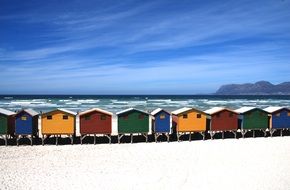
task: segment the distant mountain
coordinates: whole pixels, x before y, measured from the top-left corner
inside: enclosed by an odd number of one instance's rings
[[[217,90],[215,94],[218,95],[290,95],[290,82],[285,82],[280,84],[274,85],[271,83],[267,81],[260,81],[253,84],[252,83],[238,84],[233,84],[223,85]]]

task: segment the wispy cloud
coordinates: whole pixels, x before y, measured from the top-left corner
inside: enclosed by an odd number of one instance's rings
[[[8,25],[3,33],[8,38],[0,43],[0,79],[6,83],[1,86],[7,85],[16,86],[22,81],[33,84],[31,86],[45,86],[53,81],[57,84],[52,89],[59,85],[58,90],[62,90],[61,85],[66,85],[65,89],[77,89],[85,86],[89,92],[95,93],[95,88],[110,92],[108,85],[117,92],[121,90],[121,86],[129,92],[137,91],[141,92],[152,89],[156,92],[174,92],[178,90],[189,93],[200,92],[209,92],[221,84],[234,81],[239,82],[266,79],[276,82],[287,80],[290,73],[289,65],[290,39],[289,9],[290,5],[289,1],[209,1],[205,3],[185,2],[158,1],[151,3],[145,2],[127,1],[116,3],[110,3],[98,6],[98,3],[91,2],[85,6],[77,7],[81,3],[77,1],[69,5],[67,10],[58,7],[54,11],[55,4],[17,13],[0,14],[0,22]],[[26,40],[22,42],[12,40],[14,34],[9,34],[9,30],[17,27],[24,27],[28,29],[36,27],[42,30],[23,34]],[[103,81],[100,83],[86,84],[90,81]],[[9,27],[12,22],[16,27]],[[28,43],[33,39],[33,46]],[[209,85],[202,85],[205,81]],[[153,84],[160,84],[156,88]]]

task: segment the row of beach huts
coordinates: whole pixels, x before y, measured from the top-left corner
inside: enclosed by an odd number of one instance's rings
[[[156,142],[159,136],[165,136],[168,142],[170,141],[170,135],[174,134],[179,142],[181,135],[189,135],[189,140],[191,140],[191,135],[198,132],[205,141],[206,133],[212,140],[217,133],[221,133],[224,139],[224,132],[231,133],[236,139],[239,132],[243,138],[248,131],[252,132],[255,137],[255,131],[261,131],[266,136],[268,132],[271,136],[275,131],[279,130],[282,136],[283,130],[290,130],[290,109],[283,107],[270,107],[263,109],[252,107],[244,107],[234,110],[222,107],[216,107],[203,111],[198,109],[185,107],[171,112],[158,108],[151,112],[151,113],[133,108],[130,108],[116,113],[117,117],[117,132],[118,144],[123,136],[130,135],[133,143],[133,135],[143,135],[148,142],[148,134],[152,134]],[[97,108],[77,113],[64,109],[57,109],[44,113],[39,113],[31,109],[22,109],[16,113],[5,109],[0,108],[0,135],[7,145],[8,139],[16,139],[16,144],[19,145],[19,139],[26,137],[30,139],[30,144],[33,145],[33,139],[38,138],[41,133],[42,146],[49,137],[56,137],[56,145],[59,137],[68,136],[73,144],[76,137],[76,126],[79,126],[80,141],[82,144],[83,139],[88,136],[94,136],[94,145],[98,136],[106,136],[111,144],[113,113]]]

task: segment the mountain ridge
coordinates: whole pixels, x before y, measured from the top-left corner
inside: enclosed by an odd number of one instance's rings
[[[217,90],[215,94],[218,95],[290,95],[290,82],[285,82],[275,85],[271,83],[268,81],[259,81],[255,83],[234,84],[229,84],[223,85]]]

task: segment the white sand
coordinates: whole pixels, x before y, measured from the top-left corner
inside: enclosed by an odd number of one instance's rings
[[[234,189],[267,189],[271,190],[290,189],[290,137],[276,137],[272,138],[261,138],[214,140],[185,142],[159,143],[116,144],[88,145],[73,145],[55,146],[51,145],[41,146],[0,147],[0,189],[50,189],[54,188],[61,189],[145,189]]]

